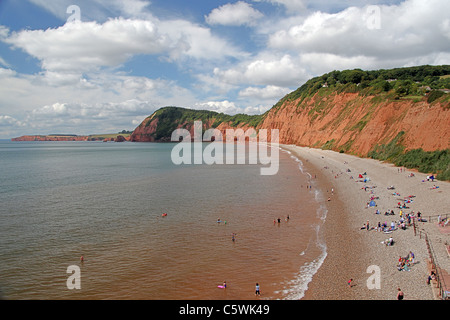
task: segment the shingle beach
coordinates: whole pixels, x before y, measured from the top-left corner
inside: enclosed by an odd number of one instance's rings
[[[302,161],[305,168],[311,175],[311,182],[314,188],[319,188],[327,201],[328,212],[323,230],[327,248],[327,256],[323,264],[310,283],[303,299],[339,300],[360,299],[392,300],[397,298],[398,288],[403,292],[405,300],[431,300],[440,298],[435,280],[428,284],[427,279],[430,272],[430,256],[425,239],[426,234],[436,261],[442,272],[441,280],[450,272],[450,257],[446,249],[450,243],[450,225],[438,225],[439,216],[443,219],[450,216],[450,182],[426,180],[429,175],[397,167],[391,164],[332,151],[308,148],[291,145],[281,145],[282,148],[293,153]],[[414,255],[414,263],[402,270],[398,270],[399,258],[409,258],[411,251]],[[383,242],[392,237],[394,242],[393,246],[386,246]],[[418,211],[426,222],[417,221]],[[387,233],[393,222],[396,230]],[[404,229],[400,223],[402,216],[405,222]],[[395,215],[384,215],[392,210]],[[384,222],[388,228],[379,228]],[[369,231],[364,227],[369,223]],[[416,221],[415,229],[412,221]]]

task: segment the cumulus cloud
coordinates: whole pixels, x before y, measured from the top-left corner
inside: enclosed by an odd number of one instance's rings
[[[4,128],[8,124],[8,132],[1,131],[11,137],[24,134],[24,127],[20,124],[26,124],[29,134],[47,134],[51,132],[66,132],[64,128],[74,128],[73,133],[88,134],[95,132],[109,132],[112,128],[133,129],[146,117],[158,108],[168,105],[175,105],[194,104],[196,99],[193,93],[170,80],[154,79],[133,76],[101,73],[75,85],[60,85],[55,88],[48,85],[45,75],[40,74],[30,75],[22,75],[0,68],[0,112],[20,122],[16,122],[8,118],[3,118],[0,126]]]
[[[396,5],[383,5],[377,6],[378,10],[373,10],[374,6],[356,7],[351,7],[337,13],[326,13],[318,11],[308,16],[302,23],[278,31],[269,36],[268,46],[278,50],[298,50],[303,53],[317,53],[338,55],[345,58],[359,56],[374,57],[378,60],[401,58],[405,61],[414,56],[422,56],[432,52],[444,52],[450,50],[450,46],[445,29],[445,21],[448,17],[445,8],[445,1],[437,0],[425,2],[417,0],[408,0]],[[378,17],[379,25],[373,23]]]
[[[259,115],[264,113],[271,108],[271,105],[264,106],[262,105],[258,105],[254,106],[249,106],[244,109],[244,113],[246,114],[253,115]]]
[[[2,40],[15,48],[20,49],[41,61],[41,68],[48,72],[56,72],[75,75],[85,72],[95,72],[105,68],[117,68],[134,56],[142,54],[162,56],[174,61],[183,57],[207,60],[230,56],[246,55],[222,38],[213,35],[209,29],[185,20],[155,21],[146,20],[126,19],[120,17],[111,19],[103,23],[74,21],[67,23],[62,26],[45,30],[24,30],[1,36]]]
[[[244,89],[239,91],[239,97],[246,97],[262,99],[279,99],[291,91],[291,89],[285,87],[281,87],[272,85],[269,85],[262,88],[258,87],[248,87]]]
[[[217,68],[214,69],[214,75],[222,80],[222,81],[233,84],[252,84],[263,85],[284,86],[288,87],[297,84],[305,79],[306,73],[305,69],[300,64],[298,59],[288,54],[285,54],[280,57],[269,53],[266,53],[228,69],[224,70]]]
[[[225,101],[211,101],[199,103],[195,103],[193,107],[194,109],[201,110],[206,110],[215,111],[221,113],[230,114],[234,114],[238,113],[242,111],[240,108],[236,107],[235,103],[227,100],[223,100]]]
[[[123,63],[133,55],[140,54],[157,54],[170,51],[178,45],[159,33],[155,24],[150,21],[115,18],[102,23],[73,21],[55,29],[39,30],[25,30],[14,32],[4,41],[38,59],[42,62],[42,68],[50,71],[67,72],[74,71],[85,72],[95,70],[101,67],[116,67]]]
[[[50,131],[55,132],[67,132],[67,130],[76,130],[73,132],[84,134],[91,134],[97,132],[110,132],[107,130],[116,130],[117,128],[132,129],[151,113],[157,109],[153,104],[147,101],[133,100],[128,100],[118,103],[94,103],[90,104],[84,103],[62,103],[58,102],[33,109],[31,112],[28,112],[25,120],[26,125],[34,129],[39,133],[46,134]]]
[[[159,26],[161,32],[173,42],[177,44],[178,48],[177,52],[171,52],[171,56],[173,59],[186,57],[203,61],[212,61],[219,62],[225,58],[228,57],[239,59],[248,55],[246,52],[224,39],[213,34],[209,28],[184,20],[179,19],[175,20],[160,21]]]
[[[255,9],[249,4],[242,1],[240,1],[233,4],[229,3],[212,10],[209,15],[205,16],[205,19],[208,24],[213,25],[235,26],[248,25],[250,26],[255,25],[257,20],[263,17],[263,14],[259,11]]]
[[[3,126],[16,126],[21,127],[25,126],[25,123],[16,119],[13,117],[6,115],[0,115],[0,124]]]

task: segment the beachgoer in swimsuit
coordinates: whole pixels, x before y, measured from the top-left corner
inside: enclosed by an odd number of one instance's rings
[[[403,300],[404,296],[404,293],[400,290],[402,289],[398,288],[397,300]]]

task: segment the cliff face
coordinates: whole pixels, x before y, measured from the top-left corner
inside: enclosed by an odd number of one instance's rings
[[[315,96],[287,101],[277,105],[257,121],[236,124],[231,121],[223,121],[216,125],[221,114],[211,116],[207,119],[197,118],[203,122],[203,130],[215,127],[220,130],[225,137],[226,129],[242,128],[244,131],[251,127],[258,129],[268,129],[270,142],[270,129],[279,129],[279,143],[330,149],[337,151],[342,151],[364,156],[378,144],[386,144],[403,131],[402,144],[407,149],[414,149],[421,148],[425,151],[431,151],[450,148],[450,102],[446,99],[441,99],[429,104],[425,98],[415,101],[411,99],[399,100],[391,99],[381,95],[372,95],[366,96],[355,93],[338,93],[331,91],[319,92]],[[169,130],[156,138],[156,133],[163,120],[168,121],[163,112],[154,114],[143,121],[132,134],[130,140],[141,142],[170,141],[172,131],[177,128],[186,128],[193,138],[193,119],[173,123]],[[168,126],[166,122],[162,125]]]
[[[171,136],[173,131],[180,128],[188,130],[192,139],[194,139],[194,121],[202,121],[202,131],[214,128],[220,130],[225,140],[225,134],[227,129],[233,129],[242,128],[244,131],[251,127],[255,127],[263,117],[257,116],[239,115],[231,116],[211,111],[199,110],[194,110],[175,107],[166,107],[158,110],[150,116],[145,119],[134,131],[130,137],[130,141],[139,142],[167,142],[171,141]]]
[[[137,142],[171,142],[171,132],[168,131],[167,134],[159,138],[157,138],[155,134],[158,127],[159,118],[155,115],[144,120],[134,131],[130,137],[130,141]],[[234,126],[231,122],[221,122],[218,126],[214,125],[218,119],[216,118],[211,118],[206,121],[201,120],[203,119],[196,119],[202,122],[202,129],[203,131],[214,128],[219,130],[223,136],[223,140],[225,140],[226,130],[229,129],[241,129],[245,131],[251,127],[255,128],[246,123],[242,123]],[[193,141],[194,137],[194,121],[182,121],[184,122],[177,123],[173,130],[182,128],[188,130]]]
[[[418,102],[411,100],[393,100],[384,98],[380,96],[362,96],[357,93],[334,93],[327,95],[318,94],[303,100],[299,99],[285,102],[277,108],[272,108],[258,128],[279,129],[280,143],[332,149],[336,151],[343,151],[365,156],[376,144],[385,144],[392,140],[399,132],[404,131],[402,143],[407,149],[421,148],[425,151],[430,151],[450,148],[450,102],[437,102],[430,104],[424,99]]]

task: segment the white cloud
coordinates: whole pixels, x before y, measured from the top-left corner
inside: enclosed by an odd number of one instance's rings
[[[13,76],[16,75],[16,71],[10,69],[2,68],[0,66],[0,78]]]
[[[50,83],[58,83],[62,78],[64,83],[79,81],[82,73],[97,72],[106,68],[115,69],[120,67],[132,57],[138,55],[152,55],[165,58],[170,61],[191,59],[206,61],[216,61],[228,57],[238,58],[248,55],[225,40],[212,34],[210,29],[190,22],[186,20],[143,20],[116,18],[103,23],[74,21],[59,27],[45,30],[24,30],[8,34],[7,29],[1,40],[25,52],[41,61],[41,67],[46,72]]]
[[[206,22],[211,25],[237,26],[248,25],[250,26],[255,25],[257,20],[262,18],[263,14],[259,11],[255,9],[249,4],[242,1],[240,1],[233,4],[229,3],[212,10],[209,15],[205,17]]]
[[[22,122],[10,116],[6,115],[0,115],[0,124],[3,126],[17,126],[22,127],[26,125]]]
[[[269,85],[262,88],[256,87],[248,87],[244,89],[239,91],[239,97],[263,99],[279,99],[288,93],[291,92],[291,89],[283,87]]]
[[[139,123],[147,116],[157,109],[155,106],[148,102],[136,100],[130,100],[119,103],[95,103],[91,104],[81,103],[60,103],[58,102],[33,109],[31,112],[27,113],[25,123],[38,133],[45,134],[52,132],[68,132],[68,130],[75,130],[74,132],[82,134],[103,133],[112,130],[118,130],[118,128],[131,129],[136,126],[137,119],[140,119]]]
[[[272,107],[271,105],[264,106],[262,105],[259,105],[255,106],[249,106],[245,108],[244,112],[245,114],[254,115],[259,115],[264,113]]]
[[[351,7],[337,13],[316,12],[310,15],[301,23],[279,31],[271,35],[268,44],[270,48],[278,50],[294,50],[302,53],[310,53],[333,54],[344,58],[361,56],[374,57],[376,62],[385,59],[403,59],[405,64],[411,57],[422,56],[432,51],[437,52],[444,52],[450,50],[450,46],[445,29],[445,21],[448,17],[445,0],[434,0],[426,2],[415,0],[407,0],[398,5],[387,6],[383,5],[378,6],[380,11],[378,28],[371,28],[371,21],[377,13],[371,12],[368,6],[360,8]]]
[[[231,114],[235,114],[243,111],[240,108],[236,107],[235,103],[227,100],[223,100],[225,101],[211,101],[200,103],[195,103],[193,107],[194,109],[215,111],[220,113]]]
[[[97,70],[101,67],[116,67],[123,63],[133,55],[140,54],[160,54],[171,50],[178,45],[159,33],[154,23],[144,20],[134,20],[118,18],[109,20],[102,24],[94,22],[81,22],[77,21],[65,24],[59,28],[43,30],[23,30],[19,32],[14,32],[3,41],[21,49],[42,62],[42,68],[49,71],[66,72],[74,71],[83,72]]]
[[[176,43],[179,50],[171,53],[171,58],[178,59],[176,58],[184,57],[207,61],[219,62],[227,57],[240,58],[249,55],[224,39],[213,34],[210,29],[186,20],[168,20],[166,21],[160,21],[159,25],[158,25],[162,33],[172,41],[172,43]]]
[[[251,84],[256,85],[265,85],[284,86],[286,87],[299,84],[301,81],[305,80],[306,72],[298,59],[288,54],[285,54],[280,57],[269,53],[264,53],[259,56],[251,60],[246,61],[234,67],[224,70],[217,68],[214,69],[214,76],[227,83],[234,84],[242,84],[247,85]]]
[[[88,79],[84,79],[73,85],[64,85],[60,83],[55,87],[48,85],[47,74],[24,75],[0,68],[0,113],[27,124],[28,134],[47,134],[51,132],[66,132],[64,128],[74,128],[73,132],[79,134],[88,134],[96,132],[107,132],[114,128],[135,129],[137,121],[141,121],[158,108],[169,105],[192,105],[197,101],[192,92],[177,85],[174,81],[107,73],[94,74]],[[24,128],[9,118],[8,123],[8,132],[0,131],[11,137],[23,134]],[[1,126],[5,126],[7,118],[3,118]]]

